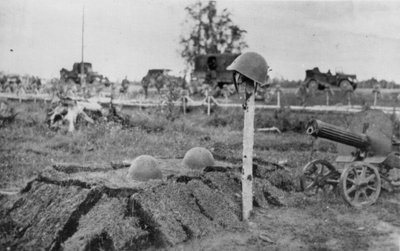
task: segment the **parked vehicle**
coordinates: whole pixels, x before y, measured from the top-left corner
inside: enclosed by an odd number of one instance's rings
[[[305,86],[309,89],[325,90],[328,86],[328,88],[334,87],[338,87],[345,90],[345,89],[352,88],[354,91],[357,87],[357,80],[356,75],[352,74],[339,73],[337,72],[334,76],[329,69],[327,73],[320,72],[319,67],[314,68],[306,71],[306,76],[303,82]]]
[[[80,77],[82,73],[84,74],[85,82],[88,83],[92,83],[96,80],[100,82],[103,80],[103,75],[97,73],[92,70],[92,64],[87,62],[80,62],[78,63],[74,63],[71,71],[67,70],[68,69],[62,68],[60,71],[60,79],[66,82],[70,80],[71,80],[77,84],[80,84]],[[83,68],[83,73],[82,71]]]
[[[230,54],[226,53],[224,54],[212,54],[200,55],[195,58],[194,63],[194,70],[191,75],[191,81],[196,81],[201,84],[205,83],[214,87],[218,87],[222,89],[224,85],[228,84],[232,84],[232,71],[225,69],[241,54]]]
[[[194,64],[194,69],[191,75],[191,84],[197,85],[197,89],[204,89],[204,86],[208,87],[211,91],[211,95],[215,97],[220,96],[227,96],[231,95],[235,93],[235,89],[233,85],[233,72],[226,68],[241,54],[224,53],[222,54],[211,54],[199,55],[195,57]],[[257,87],[256,100],[259,101],[265,101],[265,97],[267,94],[265,88]]]

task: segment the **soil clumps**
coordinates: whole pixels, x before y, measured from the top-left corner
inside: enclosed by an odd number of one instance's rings
[[[205,168],[203,172],[193,173],[193,172],[165,175],[163,180],[151,180],[147,182],[135,181],[127,177],[128,168],[97,170],[90,171],[87,167],[83,170],[76,169],[67,172],[51,167],[47,168],[25,186],[17,195],[0,197],[0,249],[37,250],[74,250],[78,249],[87,250],[120,250],[169,248],[223,231],[241,232],[247,227],[241,220],[241,180],[239,168],[216,166]],[[259,166],[254,181],[254,207],[285,206],[285,191],[277,188],[263,174],[272,170]]]

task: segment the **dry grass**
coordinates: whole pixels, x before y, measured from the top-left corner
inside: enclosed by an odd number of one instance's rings
[[[209,118],[203,109],[195,109],[183,116],[182,114],[172,121],[167,119],[167,115],[156,109],[138,110],[129,111],[130,121],[128,126],[110,122],[99,122],[93,125],[82,125],[72,134],[62,131],[56,132],[50,131],[44,122],[48,105],[41,103],[11,103],[19,113],[14,123],[0,129],[0,187],[11,187],[20,186],[28,179],[53,162],[76,162],[84,164],[94,163],[104,165],[108,165],[112,162],[131,160],[140,155],[146,154],[158,157],[174,158],[183,156],[191,148],[199,146],[212,150],[214,145],[221,142],[231,150],[237,153],[237,158],[241,158],[243,118],[243,109],[227,109],[215,108]],[[312,138],[304,134],[304,127],[307,121],[316,116],[321,120],[335,124],[345,124],[349,117],[344,115],[335,115],[327,113],[317,114],[298,114],[286,109],[277,111],[257,110],[255,120],[256,128],[276,126],[286,133],[276,134],[256,133],[254,149],[255,156],[271,162],[284,162],[293,172],[294,177],[298,176],[301,169],[312,157],[311,147],[313,143]],[[335,151],[335,146],[328,143],[320,143],[317,147],[321,152],[322,157],[332,158]]]
[[[163,114],[153,110],[135,110],[130,112],[130,127],[108,122],[99,122],[94,125],[81,125],[79,130],[71,134],[50,131],[44,123],[43,114],[46,106],[41,104],[32,105],[24,104],[16,104],[20,112],[15,123],[0,129],[0,188],[22,186],[25,180],[39,172],[53,162],[70,162],[108,164],[111,162],[132,159],[139,155],[146,154],[158,157],[183,157],[186,151],[196,146],[201,146],[211,150],[218,145],[236,158],[241,159],[242,137],[242,109],[216,110],[209,118],[202,110],[195,110],[172,121],[168,120]],[[198,247],[192,245],[191,249],[200,249],[212,244],[215,250],[225,250],[236,248],[238,242],[243,243],[243,248],[249,250],[275,249],[280,250],[297,250],[304,246],[307,250],[364,250],[372,247],[374,238],[379,235],[384,237],[386,233],[378,232],[375,227],[382,220],[399,227],[399,206],[389,200],[393,194],[383,194],[376,204],[362,211],[347,206],[339,195],[333,194],[322,198],[308,197],[291,190],[287,207],[271,207],[263,211],[256,211],[253,221],[260,231],[269,233],[278,242],[270,245],[258,239],[258,235],[249,236],[250,232],[222,233],[224,238],[217,237],[213,240],[193,240],[200,242]],[[256,133],[254,149],[255,157],[271,162],[282,163],[285,169],[270,176],[271,183],[291,183],[284,174],[288,172],[296,189],[299,185],[297,181],[304,165],[312,158],[326,158],[332,161],[336,154],[335,146],[325,141],[314,142],[312,138],[303,133],[302,128],[305,122],[313,116],[318,116],[321,120],[335,124],[346,123],[350,117],[327,114],[296,114],[287,110],[273,112],[257,111],[256,127],[277,126],[285,132],[281,134]],[[99,229],[108,229],[114,239],[124,240],[125,236],[136,234],[133,229],[127,235],[126,229],[130,229],[138,223],[134,220],[125,222],[118,212],[125,212],[126,206],[119,200],[113,199],[112,204],[99,204],[94,211],[81,218],[82,234],[77,237],[87,238],[102,233]],[[104,176],[105,180],[116,183],[124,180],[123,170],[118,170],[121,179],[111,180]],[[107,241],[110,236],[100,234],[96,241]],[[88,231],[94,222],[95,231]],[[165,162],[168,172],[173,171],[167,168],[171,162]],[[384,244],[384,240],[375,245]],[[319,151],[312,152],[313,147]],[[104,210],[111,213],[104,214]],[[232,235],[232,242],[228,237]]]

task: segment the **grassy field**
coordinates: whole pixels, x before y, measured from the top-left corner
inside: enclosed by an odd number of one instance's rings
[[[144,154],[163,157],[182,157],[191,147],[200,146],[213,150],[214,147],[222,144],[229,148],[236,150],[240,157],[242,145],[243,111],[239,108],[233,109],[213,108],[211,116],[207,116],[206,108],[192,108],[185,116],[175,106],[171,111],[154,108],[142,110],[138,109],[123,111],[129,122],[125,125],[98,119],[95,124],[84,125],[80,122],[78,130],[71,134],[63,130],[56,132],[50,130],[44,122],[48,105],[43,103],[16,103],[11,103],[18,113],[15,123],[4,126],[0,129],[0,138],[2,143],[0,147],[0,178],[0,188],[18,186],[45,167],[54,162],[67,162],[96,163],[102,165],[108,165],[112,162],[133,159],[137,156]],[[306,123],[312,118],[317,118],[323,121],[337,125],[347,125],[352,115],[325,113],[296,113],[287,108],[274,111],[257,110],[255,120],[255,128],[278,127],[283,134],[270,134],[256,131],[255,142],[255,156],[274,162],[285,161],[291,169],[301,168],[311,157],[311,150],[314,139],[304,134]],[[334,145],[323,141],[320,145],[321,153],[334,155],[336,150]]]
[[[0,131],[0,138],[2,143],[0,147],[1,154],[0,187],[19,186],[26,180],[53,162],[68,162],[95,163],[107,165],[111,162],[132,159],[141,154],[166,157],[181,157],[191,148],[197,146],[205,147],[211,150],[216,145],[222,143],[239,151],[242,143],[243,113],[242,109],[225,109],[215,108],[209,117],[203,109],[194,109],[185,116],[177,110],[170,112],[153,109],[126,111],[126,115],[129,119],[129,125],[124,126],[120,124],[99,120],[93,125],[80,125],[79,129],[72,134],[62,130],[57,132],[50,130],[45,123],[45,111],[48,105],[41,103],[32,104],[22,103],[10,103],[19,112],[13,124],[4,126]],[[287,160],[293,169],[305,164],[308,159],[312,139],[303,133],[305,123],[314,116],[310,114],[297,115],[287,110],[275,111],[258,111],[256,117],[256,127],[261,128],[275,126],[286,133],[279,135],[274,134],[256,133],[255,148],[255,155],[272,161]],[[329,114],[321,115],[323,119],[328,120]],[[293,156],[289,151],[294,151],[299,158]],[[340,116],[344,124],[347,116]]]
[[[187,250],[300,250],[397,250],[393,243],[400,237],[400,194],[384,193],[375,205],[361,211],[347,206],[338,194],[333,193],[321,198],[309,198],[300,193],[299,178],[303,166],[313,158],[323,158],[333,161],[336,156],[336,146],[329,142],[315,139],[304,134],[305,125],[312,117],[337,125],[345,125],[351,120],[351,115],[324,113],[296,113],[286,109],[274,111],[257,111],[255,121],[256,128],[277,126],[283,134],[256,132],[254,148],[255,158],[275,163],[279,163],[288,171],[294,186],[287,197],[291,202],[285,207],[256,208],[251,218],[249,228],[246,232],[236,233],[222,233],[182,244],[181,248]],[[123,111],[127,121],[124,125],[99,119],[95,124],[78,123],[78,130],[73,133],[67,133],[66,128],[57,132],[49,130],[44,121],[47,104],[10,103],[19,112],[16,121],[0,128],[0,189],[22,187],[25,182],[54,162],[71,162],[83,164],[108,165],[112,162],[131,160],[139,155],[146,154],[161,158],[182,158],[190,148],[198,146],[205,147],[216,155],[230,156],[234,159],[241,159],[242,143],[243,113],[242,109],[231,109],[213,108],[211,116],[207,116],[205,108],[191,109],[185,116],[176,108],[163,111],[157,108]],[[274,241],[266,242],[258,237],[266,233]]]

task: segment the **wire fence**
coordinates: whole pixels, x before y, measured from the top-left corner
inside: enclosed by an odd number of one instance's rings
[[[275,110],[285,108],[295,111],[322,112],[321,111],[329,112],[350,113],[354,113],[362,111],[365,107],[358,105],[352,105],[330,106],[325,105],[303,106],[282,106],[279,102],[275,105],[256,104],[255,109],[264,109]],[[242,103],[233,103],[226,99],[218,99],[211,96],[207,96],[199,100],[193,100],[190,96],[184,95],[177,100],[170,102],[175,106],[182,106],[184,114],[188,107],[207,107],[207,112],[210,116],[212,106],[227,108],[238,108],[242,107]],[[94,97],[87,99],[85,99],[78,97],[73,98],[73,99],[86,102],[94,102],[102,105],[109,104],[111,101],[114,105],[126,108],[132,107],[159,107],[165,106],[169,103],[167,100],[137,99],[126,100],[122,99],[112,99],[108,97]],[[20,102],[24,102],[31,101],[35,102],[39,101],[48,102],[52,102],[54,97],[48,94],[23,94],[19,95],[12,93],[0,93],[0,98],[12,100],[16,100]],[[400,119],[400,107],[395,106],[391,107],[385,106],[370,106],[369,109],[377,109],[389,114],[394,114]]]

